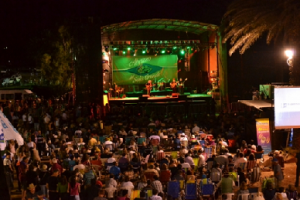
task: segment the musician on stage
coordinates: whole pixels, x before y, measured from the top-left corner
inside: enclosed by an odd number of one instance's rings
[[[187,78],[183,81],[181,77],[178,82],[178,90],[180,94],[184,94],[184,84],[187,79]]]
[[[112,86],[113,91],[111,92],[113,92],[113,96],[116,98],[118,94],[118,85],[114,82]]]
[[[173,78],[171,84],[170,82],[170,86],[173,91],[173,93],[176,93],[177,91],[177,84],[178,84],[175,79],[176,78]]]
[[[153,87],[152,82],[153,81],[149,80],[148,81],[146,84],[147,95],[151,96],[150,95],[150,94],[152,87]]]

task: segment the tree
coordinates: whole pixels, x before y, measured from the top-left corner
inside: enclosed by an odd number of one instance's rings
[[[266,34],[266,41],[268,45],[272,41],[277,42],[280,40],[285,44],[295,49],[299,46],[300,40],[300,26],[299,22],[300,16],[300,1],[296,0],[235,0],[228,8],[227,12],[225,13],[223,22],[228,24],[225,30],[225,35],[223,41],[225,43],[230,39],[231,48],[228,55],[232,55],[237,49],[241,55],[252,45],[254,44],[256,40]],[[300,70],[298,69],[300,66],[294,65],[294,67],[290,69],[290,83],[294,85],[300,85]]]
[[[223,42],[227,42],[230,38],[231,49],[229,51],[229,55],[232,55],[235,51],[239,49],[239,53],[242,54],[259,38],[266,35],[266,41],[269,45],[271,41],[278,42],[280,39],[284,44],[294,48],[296,53],[299,52],[298,47],[300,43],[300,25],[298,21],[300,20],[300,1],[296,0],[236,0],[229,6],[227,11],[224,16],[224,23],[227,23],[227,28],[225,28],[225,34]],[[300,64],[296,64],[299,59],[299,55],[293,59],[294,67],[290,68],[290,84],[295,85],[300,85]],[[293,146],[295,148],[300,149],[300,129],[294,129]]]
[[[72,40],[73,40],[65,26],[60,26],[58,30],[58,35],[57,40],[53,44],[52,51],[43,54],[41,58],[41,70],[42,76],[50,85],[54,85],[66,90],[71,88],[72,61],[73,54],[72,49]]]

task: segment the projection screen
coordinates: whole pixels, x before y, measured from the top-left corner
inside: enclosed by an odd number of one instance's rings
[[[300,87],[278,87],[278,86],[274,88],[274,101],[275,123],[275,128],[277,129],[296,128],[300,128]]]

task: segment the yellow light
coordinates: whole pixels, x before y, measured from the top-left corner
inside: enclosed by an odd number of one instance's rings
[[[294,54],[294,51],[292,50],[287,50],[286,49],[285,54],[288,58],[293,58]]]

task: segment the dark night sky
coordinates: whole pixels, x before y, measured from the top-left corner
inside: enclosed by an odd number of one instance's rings
[[[9,0],[2,0],[0,3],[0,16],[1,20],[0,25],[0,61],[3,66],[7,60],[11,60],[11,66],[24,67],[31,67],[26,51],[31,38],[38,34],[45,29],[50,29],[54,27],[66,18],[82,18],[90,16],[99,17],[104,25],[125,21],[134,20],[156,18],[164,18],[190,20],[220,25],[222,18],[227,6],[233,0],[29,0],[25,1]],[[228,62],[230,85],[234,85],[242,80],[245,80],[245,85],[252,85],[256,86],[260,83],[287,81],[287,77],[281,74],[286,74],[285,61],[282,57],[282,49],[272,46],[274,45],[266,46],[264,40],[260,40],[242,56],[242,63],[241,56],[237,53],[228,58]],[[244,88],[236,88],[237,91]],[[7,50],[2,49],[7,46]]]

